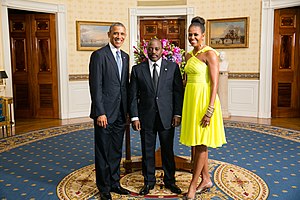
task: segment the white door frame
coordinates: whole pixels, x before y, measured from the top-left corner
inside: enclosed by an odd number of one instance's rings
[[[130,66],[133,66],[134,62],[134,55],[133,50],[134,52],[133,46],[137,46],[137,42],[139,41],[139,36],[138,17],[145,16],[151,16],[155,17],[160,16],[187,16],[186,31],[188,28],[189,23],[194,16],[194,8],[192,7],[173,7],[167,6],[169,7],[152,7],[134,8],[130,8],[130,60]],[[188,42],[186,39],[186,49],[190,50],[190,45],[189,47]]]
[[[68,80],[67,57],[67,41],[66,18],[66,14],[65,5],[59,4],[45,3],[32,1],[22,0],[2,0],[1,11],[2,35],[4,63],[4,68],[9,78],[6,83],[6,90],[5,92],[6,96],[13,96],[13,91],[11,65],[11,52],[10,45],[9,28],[8,13],[8,9],[17,9],[30,11],[50,13],[54,13],[56,16],[56,20],[57,56],[58,78],[58,88],[59,110],[59,117],[62,119],[68,118],[69,112],[68,103],[69,105],[68,94]]]
[[[260,58],[260,75],[259,108],[259,118],[271,118],[271,109],[272,87],[272,69],[273,49],[274,27],[274,10],[283,8],[299,6],[300,2],[299,0],[262,0],[262,21],[261,38],[261,42],[260,49],[261,47]]]

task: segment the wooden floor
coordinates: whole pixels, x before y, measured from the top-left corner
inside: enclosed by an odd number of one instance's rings
[[[36,130],[64,125],[85,122],[89,122],[93,121],[90,118],[86,117],[84,118],[78,118],[61,120],[57,119],[16,119],[14,128],[13,129],[12,135],[16,135]],[[264,119],[245,117],[232,117],[223,120],[234,121],[238,121],[255,123],[262,124],[270,125],[279,127],[291,129],[298,130],[300,131],[300,118],[280,118],[268,119]],[[0,138],[2,138],[4,134],[0,134]]]
[[[260,124],[270,125],[283,128],[291,129],[300,131],[300,118],[277,118],[267,119],[257,118],[243,117],[239,117],[233,116],[235,117],[230,117],[229,119],[225,119],[225,120],[234,121],[238,121],[255,123]]]

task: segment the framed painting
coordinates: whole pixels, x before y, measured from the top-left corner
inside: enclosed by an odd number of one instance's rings
[[[249,17],[243,17],[239,18],[235,18],[217,19],[213,19],[207,20],[207,26],[206,43],[213,48],[246,48],[248,47],[249,39]]]
[[[80,21],[76,21],[77,44],[77,50],[81,51],[84,50],[91,51],[99,49],[108,44],[109,40],[107,33],[109,30],[109,28],[112,23],[108,22],[98,22]]]

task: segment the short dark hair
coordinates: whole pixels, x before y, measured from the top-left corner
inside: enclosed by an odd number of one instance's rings
[[[116,22],[112,24],[111,25],[109,29],[109,32],[111,32],[113,28],[113,27],[118,26],[124,27],[126,29],[124,25],[120,22]]]
[[[162,45],[163,47],[162,42],[160,39],[156,38],[152,38],[148,43],[148,45],[149,47],[150,43],[152,43],[154,41],[158,41],[161,45],[162,48]],[[148,48],[148,47],[147,47],[147,48]]]
[[[190,27],[192,26],[196,26],[200,27],[200,28],[203,34],[205,31],[205,19],[201,17],[197,16],[193,18],[192,18],[191,22]]]

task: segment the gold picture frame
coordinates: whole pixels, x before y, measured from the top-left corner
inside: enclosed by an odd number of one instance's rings
[[[213,48],[248,48],[249,44],[249,17],[242,17],[238,18],[233,18],[215,19],[211,19],[207,20],[207,24],[206,43],[207,44]]]
[[[103,47],[104,46],[108,44],[109,40],[108,36],[107,34],[112,23],[110,22],[102,22],[82,21],[76,21],[76,26],[77,46],[77,50],[80,51],[93,51]]]

